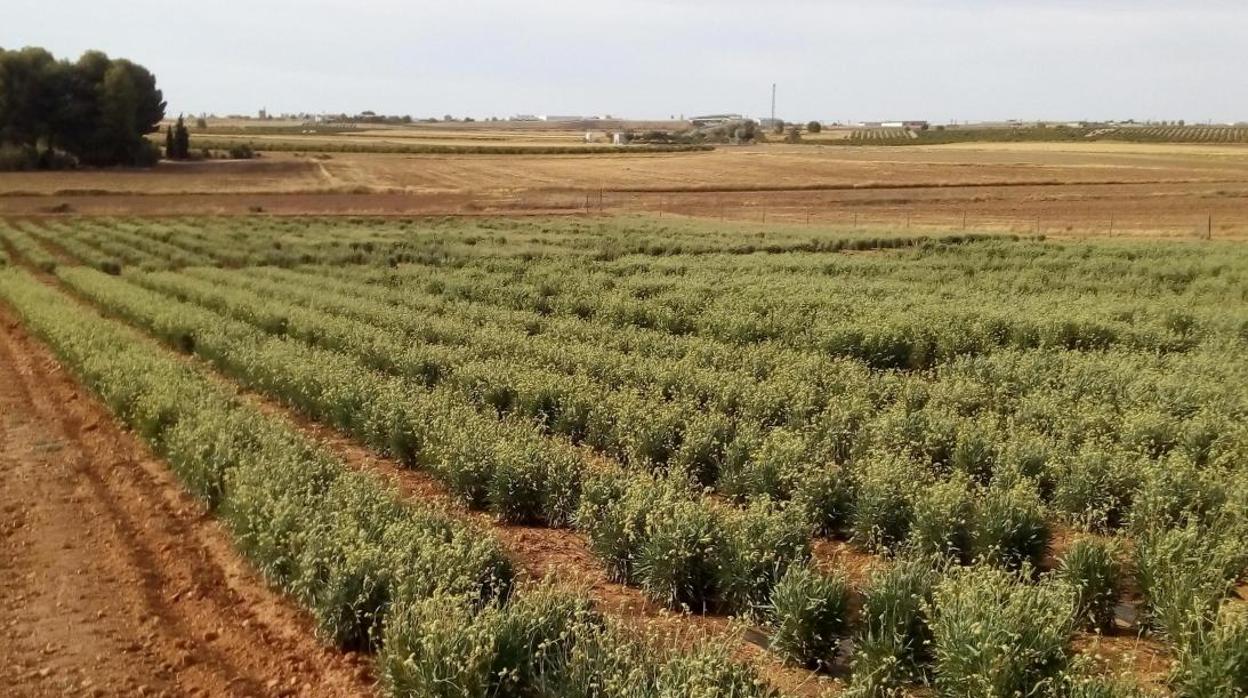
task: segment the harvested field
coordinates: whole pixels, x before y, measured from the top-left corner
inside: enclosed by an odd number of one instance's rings
[[[165,214],[253,212],[446,215],[631,212],[772,223],[817,224],[868,229],[997,230],[1063,235],[1143,234],[1182,237],[1208,234],[1241,237],[1248,229],[1248,149],[1231,146],[1094,143],[989,144],[894,148],[854,148],[772,145],[691,153],[596,156],[418,156],[338,153],[324,160],[276,153],[255,161],[163,164],[153,172],[0,173],[0,214],[37,215],[52,212]]]

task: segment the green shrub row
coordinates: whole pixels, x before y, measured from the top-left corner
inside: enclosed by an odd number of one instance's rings
[[[1142,695],[1129,683],[1098,675],[1097,669],[1075,654],[1071,642],[1079,625],[1078,592],[1063,574],[1048,574],[1035,581],[1029,570],[1013,573],[993,567],[948,568],[940,559],[909,557],[875,570],[859,592],[857,605],[842,575],[793,566],[772,595],[779,615],[772,638],[773,646],[795,661],[815,667],[833,665],[844,646],[852,644],[852,672],[846,695],[856,698],[883,698],[904,695],[915,685],[931,685],[936,695],[1005,698],[1020,696],[1125,698]],[[1227,645],[1220,639],[1219,650]]]
[[[605,621],[582,593],[544,585],[514,592],[512,566],[492,538],[434,507],[419,507],[401,501],[373,476],[353,472],[277,420],[261,414],[197,370],[152,347],[132,331],[99,316],[16,271],[0,272],[0,295],[114,412],[167,459],[183,483],[225,521],[241,551],[271,580],[311,610],[322,633],[341,647],[378,650],[386,693],[397,696],[652,696],[701,695],[762,696],[771,693],[749,667],[732,659],[730,641],[709,638],[675,653],[660,641]]]
[[[629,509],[624,505],[659,491],[651,479],[587,465],[584,454],[570,444],[547,438],[527,422],[497,418],[442,390],[429,390],[372,371],[346,356],[275,337],[207,310],[175,301],[89,269],[62,269],[61,278],[82,295],[141,326],[172,345],[200,355],[253,389],[270,395],[389,454],[434,473],[466,504],[489,509],[505,521],[562,526],[573,520],[590,534],[592,545],[624,581],[637,583],[658,599],[675,606],[720,607],[746,612],[765,602],[771,586],[787,564],[809,555],[809,530],[795,511],[759,507],[743,513],[720,511],[690,483],[671,488],[666,506]],[[608,556],[602,540],[611,526],[622,528],[620,550]],[[610,492],[611,512],[596,507],[598,492]],[[788,542],[783,548],[771,545],[780,539]]]
[[[870,420],[871,402],[838,403],[833,410],[814,401],[779,418],[816,420],[816,432],[797,433],[781,430],[766,435],[746,427],[768,418],[773,392],[767,383],[743,386],[736,399],[750,409],[707,411],[708,405],[691,397],[655,398],[640,391],[656,387],[652,381],[622,390],[616,382],[599,383],[600,373],[568,375],[542,366],[526,371],[522,366],[544,350],[542,342],[534,339],[531,350],[517,356],[515,347],[530,343],[524,338],[465,336],[459,325],[436,322],[410,331],[450,345],[423,345],[367,323],[305,307],[271,300],[284,294],[323,308],[348,301],[311,301],[309,292],[281,292],[278,284],[262,283],[257,291],[245,291],[176,276],[142,277],[142,283],[232,314],[264,328],[351,353],[371,366],[427,383],[442,382],[457,386],[471,401],[534,420],[544,429],[585,443],[621,461],[645,466],[675,465],[693,472],[702,481],[738,498],[762,495],[789,500],[819,462],[848,459],[878,443],[914,443],[913,456],[962,471],[980,480],[989,480],[1002,462],[1040,457],[1040,463],[1022,463],[1027,475],[1051,481],[1046,489],[1058,509],[1091,526],[1118,526],[1125,518],[1133,495],[1156,484],[1140,475],[1141,458],[1158,458],[1177,448],[1190,459],[1206,459],[1213,442],[1207,434],[1216,424],[1195,420],[1182,431],[1148,413],[1127,414],[1123,444],[1108,450],[1093,446],[1072,461],[1055,459],[1057,445],[1040,440],[1022,443],[1035,455],[1007,453],[1011,445],[993,422],[948,416],[943,410],[920,408],[927,422],[913,422],[914,412],[893,423],[889,412]],[[594,367],[594,355],[568,350],[581,366]],[[385,306],[369,312],[375,318],[405,314]],[[1148,520],[1160,514],[1141,504],[1135,518]],[[1216,488],[1219,475],[1206,473],[1199,475]],[[1150,468],[1145,472],[1175,472],[1175,461],[1165,468]]]
[[[44,272],[51,272],[57,268],[57,259],[35,239],[23,230],[0,221],[0,247],[7,243],[19,259]]]
[[[218,513],[231,531],[240,550],[271,580],[313,611],[322,633],[343,647],[369,647],[376,643],[386,609],[397,600],[423,598],[435,593],[467,594],[481,603],[507,594],[512,582],[511,566],[493,540],[441,512],[404,505],[375,478],[355,473],[309,444],[287,425],[261,415],[191,367],[148,345],[139,335],[97,315],[16,270],[0,274],[0,295],[110,409],[164,457],[187,488]]]

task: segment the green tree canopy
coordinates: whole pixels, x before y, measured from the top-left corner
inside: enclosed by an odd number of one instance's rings
[[[28,151],[45,165],[57,153],[65,153],[89,165],[147,165],[154,161],[155,147],[146,140],[146,134],[156,131],[164,116],[165,104],[153,74],[144,67],[124,59],[112,59],[97,50],[84,53],[77,62],[58,60],[42,48],[30,47],[18,50],[0,50],[0,146]]]

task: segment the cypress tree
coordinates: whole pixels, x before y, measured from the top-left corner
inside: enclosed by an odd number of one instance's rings
[[[189,131],[186,127],[182,116],[180,115],[178,119],[174,130],[175,136],[175,149],[180,159],[189,159]]]
[[[168,126],[166,131],[165,146],[165,157],[168,159],[177,159],[177,155],[175,147],[175,140],[172,126]]]

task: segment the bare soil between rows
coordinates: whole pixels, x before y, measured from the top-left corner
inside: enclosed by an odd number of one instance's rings
[[[5,696],[374,696],[371,659],[343,654],[318,643],[311,620],[263,582],[232,550],[226,532],[180,489],[166,469],[136,438],[119,428],[105,407],[83,390],[42,344],[29,337],[9,311],[0,307],[0,464],[4,485],[0,490],[0,680]]]

